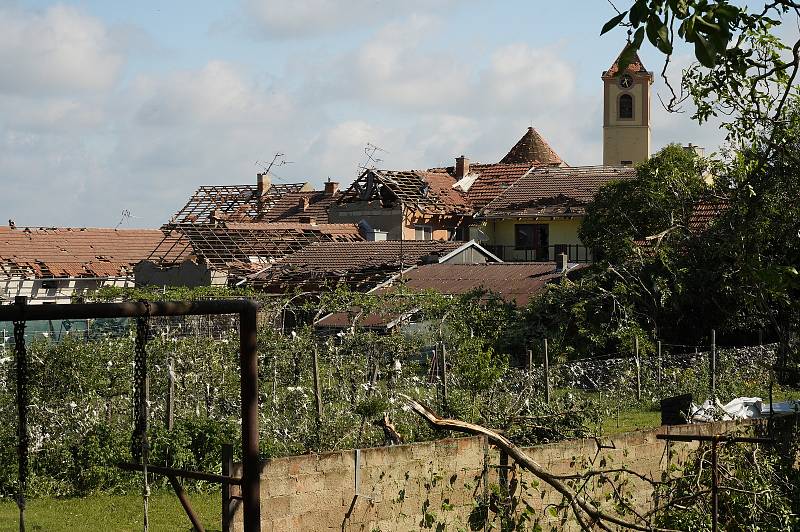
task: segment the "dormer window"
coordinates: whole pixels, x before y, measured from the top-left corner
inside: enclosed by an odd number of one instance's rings
[[[633,119],[633,99],[632,95],[628,94],[622,94],[619,98],[619,119]]]

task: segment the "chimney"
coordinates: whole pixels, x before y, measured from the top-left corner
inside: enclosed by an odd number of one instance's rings
[[[460,179],[464,177],[469,173],[470,167],[470,160],[463,155],[455,159],[455,178]]]
[[[257,193],[259,197],[267,193],[271,187],[271,179],[267,173],[257,173]]]
[[[305,196],[302,197],[298,199],[298,209],[304,212],[309,209],[309,198]]]
[[[332,182],[329,178],[325,185],[324,191],[326,196],[332,196],[337,194],[339,190],[339,182]]]
[[[558,272],[564,273],[569,270],[568,255],[564,253],[560,253],[557,257],[556,270]]]

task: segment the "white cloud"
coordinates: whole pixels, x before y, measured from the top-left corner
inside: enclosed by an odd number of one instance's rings
[[[402,17],[418,10],[429,12],[454,6],[459,0],[405,0],[401,2],[394,0],[243,0],[243,17],[249,26],[262,37],[275,40],[308,38],[338,31],[368,28],[393,19]]]
[[[23,94],[37,93],[42,94],[60,93],[66,91],[100,91],[110,88],[116,81],[124,61],[113,37],[99,20],[87,15],[72,7],[56,5],[41,11],[30,11],[7,7],[0,7],[0,19],[2,23],[0,34],[0,92]]]

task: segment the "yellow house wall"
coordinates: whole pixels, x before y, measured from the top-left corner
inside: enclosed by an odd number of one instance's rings
[[[490,246],[506,246],[505,252],[512,254],[505,257],[512,259],[521,260],[526,256],[523,251],[514,251],[515,241],[515,224],[548,224],[549,246],[565,244],[583,245],[578,236],[578,229],[580,225],[580,219],[548,220],[526,219],[492,220],[471,229],[470,236],[478,240],[480,236],[486,235],[481,240]],[[554,256],[549,258],[553,260]]]

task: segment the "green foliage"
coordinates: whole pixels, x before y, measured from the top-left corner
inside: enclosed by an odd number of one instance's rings
[[[751,6],[736,5],[726,0],[710,2],[703,0],[634,0],[628,10],[616,15],[603,26],[601,33],[605,33],[618,26],[627,26],[634,36],[622,53],[620,71],[624,70],[644,43],[644,38],[669,60],[678,41],[691,46],[698,63],[691,66],[684,72],[680,96],[674,92],[667,106],[676,111],[684,99],[690,96],[696,108],[693,117],[701,123],[713,116],[725,115],[724,125],[731,141],[749,143],[770,126],[770,121],[781,120],[786,96],[792,91],[792,82],[797,72],[797,59],[787,52],[791,47],[773,33],[787,14],[793,15],[798,5],[790,0],[769,1]],[[800,44],[794,43],[795,51]]]
[[[749,444],[719,444],[720,491],[719,496],[719,529],[724,530],[794,530],[799,523],[793,508],[798,502],[798,471],[783,467],[779,456],[774,451]],[[686,530],[712,530],[709,492],[712,472],[708,444],[704,444],[690,459],[681,472],[681,476],[669,483],[661,486],[657,493],[660,500],[679,502],[659,514],[657,520],[658,526],[671,529]]]
[[[664,235],[658,241],[658,250],[663,253],[682,245],[690,235],[687,225],[695,205],[708,188],[702,176],[708,165],[693,152],[685,150],[678,145],[669,145],[636,167],[636,179],[609,183],[601,188],[587,209],[587,215],[580,227],[579,235],[583,243],[598,252],[600,258],[615,264],[621,263],[633,257],[640,249],[633,241],[642,241],[649,236]]]

